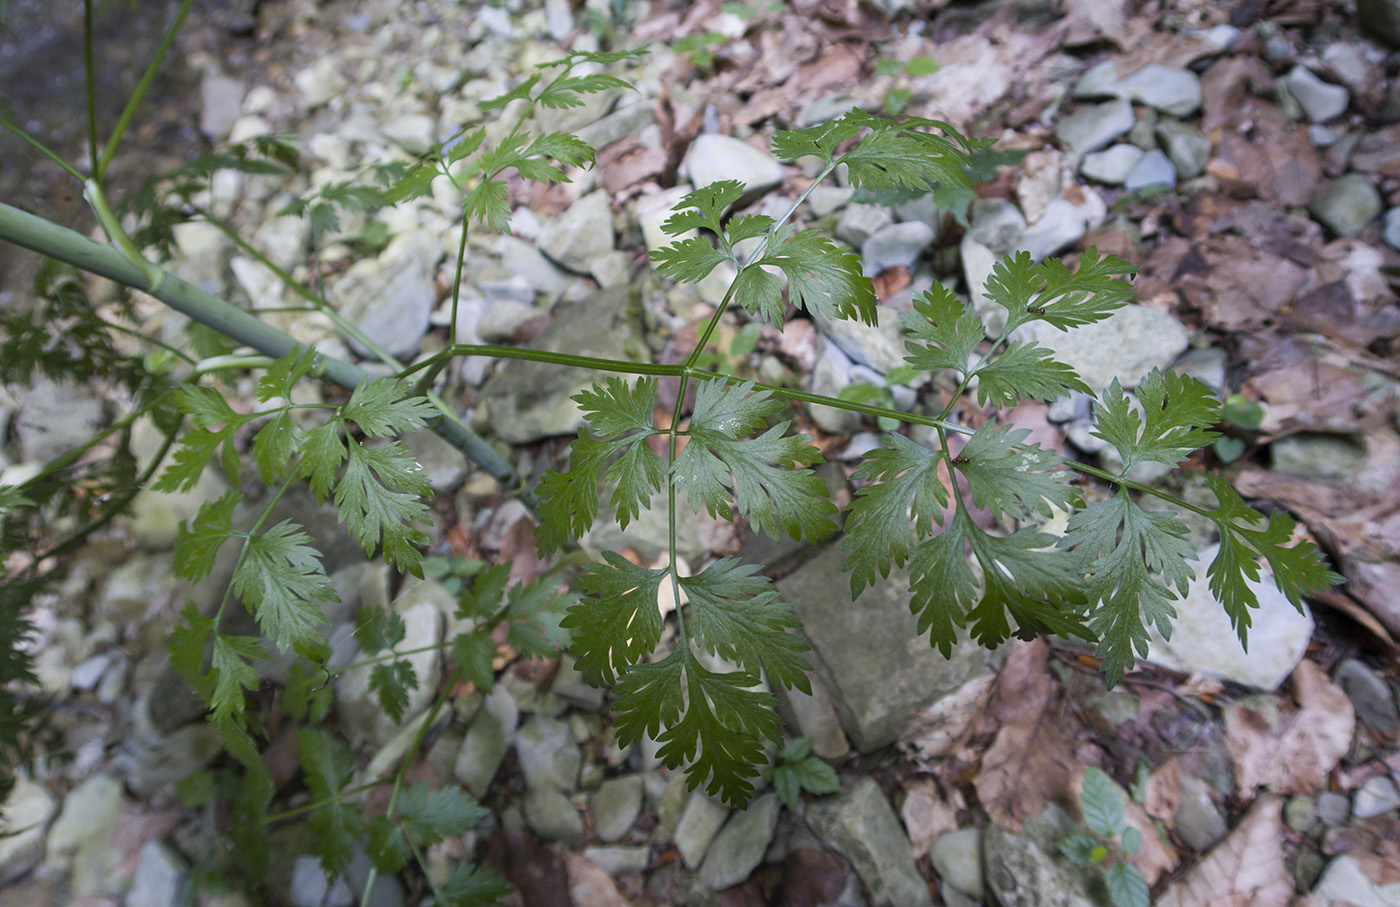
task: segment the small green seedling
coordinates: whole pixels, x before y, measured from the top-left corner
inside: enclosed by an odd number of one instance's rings
[[[799,737],[788,742],[779,756],[779,762],[765,771],[780,800],[791,811],[795,811],[801,791],[817,795],[840,792],[840,783],[835,771],[829,764],[811,753],[812,742],[810,737]]]
[[[1060,841],[1058,846],[1062,853],[1078,866],[1108,865],[1104,875],[1106,886],[1115,907],[1149,907],[1148,883],[1139,869],[1127,862],[1142,846],[1142,837],[1137,828],[1127,826],[1123,800],[1109,777],[1098,768],[1088,767],[1085,771],[1080,798],[1080,809],[1089,833],[1079,832]]]
[[[1226,399],[1221,409],[1220,418],[1223,424],[1245,432],[1252,432],[1258,429],[1264,419],[1264,410],[1261,404],[1247,398],[1240,394],[1231,394]],[[1244,454],[1247,445],[1242,439],[1227,435],[1212,445],[1217,458],[1223,463],[1234,462]]]

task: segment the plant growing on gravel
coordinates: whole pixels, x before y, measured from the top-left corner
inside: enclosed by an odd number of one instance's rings
[[[365,841],[377,872],[397,872],[436,842],[469,829],[484,813],[464,792],[406,784],[406,771],[459,681],[493,684],[496,628],[516,654],[546,656],[566,644],[589,682],[611,688],[618,743],[655,739],[662,762],[735,805],[745,804],[782,731],[766,682],[809,690],[798,619],[759,567],[728,556],[682,576],[674,544],[686,518],[677,501],[768,535],[820,542],[834,535],[836,506],[813,470],[822,457],[808,437],[792,432],[795,404],[821,404],[929,428],[929,445],[892,432],[860,464],[842,541],[855,594],[907,563],[919,632],[946,655],[964,631],[986,646],[1051,633],[1095,644],[1110,686],[1147,650],[1147,624],[1170,633],[1174,600],[1192,578],[1185,527],[1168,511],[1143,506],[1152,497],[1214,521],[1223,539],[1209,579],[1245,643],[1262,557],[1290,600],[1336,581],[1309,542],[1292,542],[1293,520],[1251,510],[1222,477],[1209,478],[1219,506],[1201,509],[1127,477],[1143,461],[1176,466],[1217,438],[1218,402],[1205,384],[1170,372],[1146,375],[1132,397],[1116,383],[1096,399],[1097,434],[1117,449],[1124,464],[1117,474],[1055,456],[997,417],[1023,399],[1047,400],[1088,387],[1044,347],[1017,339],[1016,328],[1036,320],[1067,330],[1103,319],[1131,298],[1129,263],[1088,249],[1075,267],[1015,254],[997,265],[985,292],[1007,317],[997,333],[951,290],[935,285],[902,319],[912,369],[951,374],[953,391],[920,413],[767,385],[703,366],[706,347],[731,308],[780,329],[792,310],[874,324],[877,298],[857,256],[793,222],[806,191],[778,217],[733,212],[745,189],[733,180],[696,188],[663,226],[675,242],[651,256],[659,275],[695,283],[727,264],[736,276],[685,360],[673,366],[459,342],[405,367],[196,201],[198,190],[218,168],[281,174],[298,163],[290,145],[267,139],[195,162],[158,190],[140,195],[125,221],[106,205],[102,178],[140,94],[85,174],[68,164],[114,245],[106,248],[9,206],[0,206],[0,237],[151,294],[204,326],[193,347],[119,356],[97,308],[63,280],[47,285],[44,317],[14,315],[0,356],[8,381],[27,381],[36,368],[62,374],[128,373],[134,410],[107,433],[120,452],[104,466],[69,455],[16,487],[0,487],[5,563],[0,611],[0,752],[17,755],[40,708],[14,685],[33,685],[24,609],[53,586],[51,569],[149,480],[160,490],[190,489],[215,460],[234,488],[265,487],[251,518],[239,518],[240,489],[205,503],[176,539],[176,573],[196,583],[208,577],[221,550],[237,551],[232,580],[212,614],[188,605],[170,639],[171,662],[206,703],[210,720],[246,771],[231,802],[231,834],[246,867],[265,867],[268,824],[309,813],[325,869],[338,873],[357,843]],[[415,576],[442,565],[424,559],[429,487],[400,436],[426,425],[444,435],[537,512],[540,555],[564,552],[599,519],[604,484],[611,518],[624,528],[664,494],[671,546],[663,566],[641,567],[612,552],[578,570],[568,593],[546,578],[509,588],[504,567],[460,571],[458,616],[470,629],[445,644],[451,665],[397,770],[359,784],[347,749],[323,726],[334,676],[320,629],[335,592],[303,527],[270,519],[275,504],[299,481],[333,505],[362,549]],[[510,129],[466,128],[412,164],[382,163],[351,184],[327,187],[288,210],[332,230],[337,209],[410,203],[444,179],[460,193],[462,220],[451,323],[455,329],[467,229],[503,230],[511,213],[505,176],[555,183],[595,152],[572,133],[530,131],[535,109],[578,107],[584,94],[629,87],[602,69],[634,59],[635,53],[574,53],[541,67],[480,109],[509,114]],[[438,375],[462,355],[528,359],[611,374],[575,398],[584,416],[565,471],[548,471],[533,491],[433,393]],[[982,147],[939,120],[887,118],[856,110],[830,123],[774,135],[772,152],[783,161],[817,158],[813,188],[844,167],[854,187],[876,193],[970,189],[969,154]],[[221,228],[394,373],[382,379],[302,345],[264,322],[175,278],[148,259],[176,219],[194,215]],[[278,706],[294,722],[310,805],[277,812],[258,743],[270,706],[250,701],[271,648],[303,656]],[[438,679],[417,676],[401,650],[402,619],[383,609],[360,614],[357,633],[384,713],[402,719],[409,690]],[[465,865],[433,885],[440,903],[477,903],[499,895],[502,883],[488,871]],[[155,461],[139,474],[129,453],[129,427],[150,412],[167,439]],[[209,378],[233,369],[258,369],[255,412],[241,412]],[[392,785],[386,813],[366,822],[357,796],[377,784]],[[305,381],[338,383],[350,393],[333,403],[304,395]],[[229,630],[235,599],[256,619],[261,637]],[[669,632],[658,601],[663,585],[682,607]],[[69,516],[85,527],[44,548],[40,542]],[[1087,498],[1076,472],[1109,483],[1110,497]],[[673,383],[670,419],[654,419],[662,379]],[[988,531],[972,518],[974,509],[990,512],[1007,531]],[[773,778],[812,761],[792,750]],[[230,356],[231,344],[254,347],[258,356]],[[51,487],[66,483],[72,492],[55,503]],[[72,328],[54,335],[53,312]]]
[[[1141,871],[1127,861],[1141,848],[1142,838],[1137,828],[1128,826],[1122,798],[1114,784],[1101,770],[1091,766],[1085,769],[1079,805],[1088,833],[1078,832],[1063,839],[1058,845],[1062,853],[1080,867],[1104,866],[1104,880],[1114,907],[1146,907],[1149,903],[1147,882]]]

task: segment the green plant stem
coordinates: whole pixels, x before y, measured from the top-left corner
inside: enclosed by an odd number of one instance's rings
[[[292,818],[325,806],[336,804],[347,798],[390,782],[388,777],[373,780],[349,789],[338,792],[334,795],[274,814],[262,816],[262,823],[266,825]]]
[[[59,166],[80,182],[85,181],[85,176],[55,152],[20,128],[9,122],[6,118],[0,117],[0,125],[30,145]]]
[[[98,171],[98,148],[95,93],[95,80],[96,76],[93,46],[93,9],[92,0],[84,0],[84,55],[85,87],[90,170],[94,176]]]
[[[100,183],[105,174],[125,132],[134,116],[136,110],[150,86],[158,69],[162,63],[193,4],[193,0],[183,0],[181,6],[163,38],[140,81],[124,109],[95,166],[92,178]]]
[[[394,785],[384,814],[392,818],[408,769],[412,764],[435,720],[461,676],[461,668],[454,666],[454,670],[442,688],[423,720],[413,742],[402,758],[394,776]],[[377,870],[372,864],[366,880],[361,900],[361,904],[369,904],[373,887],[377,877]]]
[[[97,243],[80,234],[0,202],[0,239],[148,293],[151,286],[144,272],[117,250]],[[172,275],[167,275],[155,296],[171,308],[271,357],[279,358],[300,345],[293,338],[240,309]],[[440,419],[430,427],[505,487],[515,493],[532,510],[538,505],[533,493],[523,488],[513,468],[455,416]],[[326,379],[349,390],[371,376],[359,367],[339,359],[324,357]]]

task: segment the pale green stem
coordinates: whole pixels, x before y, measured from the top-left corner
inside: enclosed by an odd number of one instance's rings
[[[158,69],[173,43],[177,33],[193,4],[193,0],[183,0],[180,8],[164,36],[151,61],[121,115],[101,154],[92,176],[95,181],[101,182],[126,130],[129,126],[136,110],[150,86]]]

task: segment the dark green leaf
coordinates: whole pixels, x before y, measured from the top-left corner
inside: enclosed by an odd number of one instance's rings
[[[892,563],[903,566],[908,551],[916,542],[915,532],[910,529],[911,517],[919,539],[931,533],[933,522],[942,523],[943,508],[948,504],[948,491],[937,476],[938,455],[901,435],[890,434],[880,438],[885,447],[868,450],[851,478],[871,482],[857,491],[848,515],[844,548],[851,552],[845,566],[851,573],[852,596],[856,596],[879,575],[887,578]]]
[[[635,566],[616,553],[604,551],[603,556],[607,563],[589,563],[574,585],[587,596],[570,608],[561,625],[573,633],[571,650],[577,659],[576,667],[591,685],[613,684],[617,676],[651,650],[660,639],[662,619],[658,606],[659,586],[668,573]]]
[[[1033,514],[1049,518],[1058,510],[1068,510],[1080,504],[1079,491],[1068,482],[1074,477],[1070,471],[1055,468],[1063,465],[1063,459],[1033,444],[1023,444],[1030,431],[987,422],[968,441],[954,463],[968,480],[974,504],[989,511],[994,515],[1021,519]]]
[[[453,867],[446,881],[440,887],[444,896],[448,898],[454,907],[477,907],[481,905],[494,904],[512,893],[511,887],[494,872],[488,868],[467,864],[458,864]]]
[[[218,552],[224,542],[236,535],[232,525],[233,510],[242,499],[240,492],[230,490],[216,500],[203,502],[187,528],[182,522],[176,532],[172,571],[175,575],[198,583],[211,573],[216,563]]]
[[[978,405],[985,405],[989,402],[1000,408],[1014,407],[1023,397],[1050,402],[1072,390],[1090,394],[1090,389],[1069,366],[1052,358],[1053,352],[1034,343],[1018,343],[1013,344],[989,363],[976,370]]]
[[[292,646],[299,653],[310,656],[324,651],[325,642],[316,628],[328,622],[318,603],[340,600],[321,567],[320,553],[309,545],[310,537],[295,523],[285,521],[248,540],[242,561],[234,571],[231,583],[234,593],[240,596],[255,615],[263,632],[271,638],[280,652]]]
[[[344,476],[335,489],[335,502],[352,535],[369,555],[382,542],[385,560],[409,572],[417,572],[421,554],[417,546],[427,544],[427,536],[414,524],[428,524],[432,514],[419,498],[432,492],[421,469],[403,444],[397,441],[377,448],[368,448],[352,440]]]
[[[768,578],[757,573],[758,566],[727,557],[712,564],[696,576],[680,578],[679,583],[690,599],[691,628],[704,648],[734,662],[747,671],[756,672],[761,666],[771,681],[811,694],[811,687],[807,675],[812,666],[798,654],[810,647],[793,631],[801,625],[790,605],[778,600],[778,593]]]
[[[412,666],[407,660],[397,660],[391,663],[379,663],[372,667],[369,680],[369,688],[376,696],[386,715],[396,724],[402,721],[405,711],[409,704],[409,691],[418,688],[418,679]]]
[[[291,401],[292,390],[299,381],[311,372],[318,355],[313,348],[297,344],[291,351],[274,362],[258,382],[255,391],[256,398],[260,401],[266,403],[276,399]]]
[[[422,781],[405,788],[398,805],[403,822],[402,827],[412,843],[422,848],[430,847],[446,838],[464,834],[488,816],[489,812],[459,788],[454,786],[446,787],[430,794],[428,782]]]
[[[1150,904],[1148,884],[1141,871],[1129,863],[1119,862],[1108,868],[1105,874],[1105,881],[1115,907],[1146,907]]]
[[[1085,823],[1091,832],[1104,838],[1117,837],[1125,826],[1125,814],[1122,798],[1111,780],[1100,769],[1090,766],[1085,769],[1080,797],[1080,807]]]
[[[913,303],[914,313],[901,313],[901,323],[905,331],[912,339],[905,344],[910,354],[904,358],[918,369],[929,371],[944,368],[952,369],[961,377],[967,373],[970,359],[977,346],[986,337],[981,319],[957,298],[955,292],[936,282],[934,287]]]
[[[468,679],[475,683],[482,692],[489,693],[494,685],[494,672],[492,663],[496,653],[496,647],[488,633],[477,631],[465,633],[459,633],[453,641],[452,656],[453,664]]]

